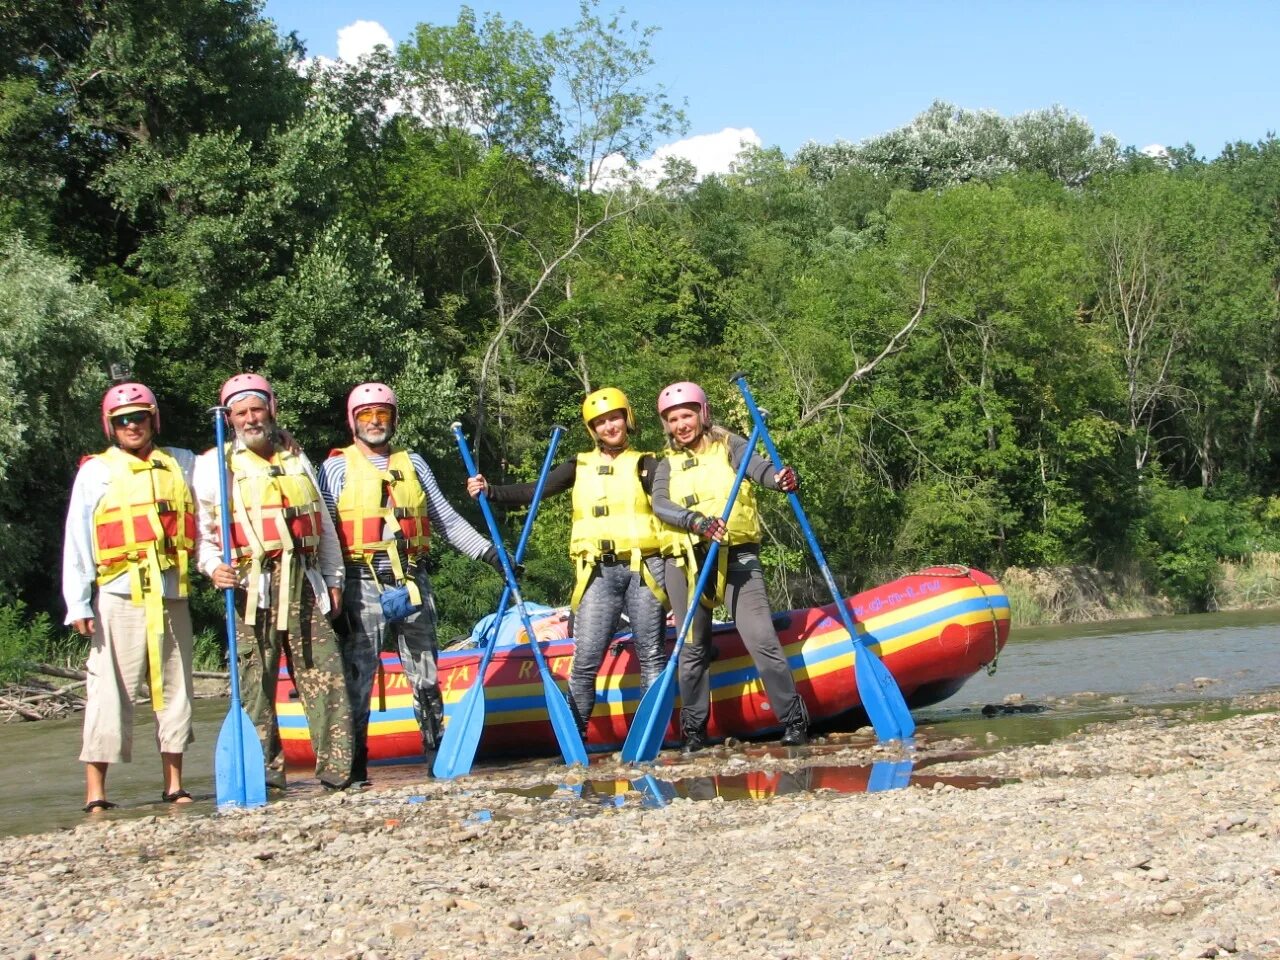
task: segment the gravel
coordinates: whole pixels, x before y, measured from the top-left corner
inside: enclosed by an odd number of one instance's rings
[[[608,757],[585,774],[546,763],[361,792],[287,799],[260,809],[216,814],[203,809],[140,819],[89,818],[74,830],[0,839],[0,956],[160,958],[572,958],[576,960],[693,960],[731,958],[1114,958],[1280,957],[1280,695],[1267,695],[1241,705],[1257,712],[1196,724],[1168,711],[1091,728],[1056,742],[948,763],[970,743],[928,744],[907,789],[867,793],[801,790],[755,799],[655,799],[639,790],[646,772],[665,779],[796,773],[808,765],[861,766],[896,754],[833,741],[810,751],[720,749],[656,768],[630,767]]]

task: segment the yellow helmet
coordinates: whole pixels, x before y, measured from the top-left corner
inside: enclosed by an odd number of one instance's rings
[[[595,432],[591,429],[591,421],[604,414],[620,409],[625,411],[628,433],[635,433],[637,428],[634,413],[627,396],[620,390],[612,386],[591,392],[585,399],[582,405],[582,412],[584,423],[589,434],[596,440]]]

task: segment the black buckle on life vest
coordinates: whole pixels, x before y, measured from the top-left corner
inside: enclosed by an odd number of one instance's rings
[[[304,508],[296,506],[285,506],[282,511],[286,521],[294,520],[302,516],[308,512]]]
[[[682,504],[687,508],[691,508],[699,502],[697,495],[692,494],[683,498]]]
[[[600,553],[598,559],[600,563],[607,565],[612,565],[617,563],[617,556],[615,550],[615,542],[611,540],[603,540],[599,541]]]
[[[698,465],[698,459],[693,456],[688,456],[682,463],[682,469],[688,470]]]
[[[592,507],[592,516],[597,518],[607,516],[609,512],[608,505],[597,505]]]
[[[389,470],[389,472],[393,483],[400,483],[404,479],[402,471],[398,469]]]
[[[612,475],[614,471],[612,465],[606,464],[601,464],[597,466],[597,473],[600,475]]]
[[[151,469],[163,470],[167,470],[167,465],[159,459],[153,459],[150,463]]]
[[[392,507],[392,514],[395,519],[408,519],[416,516],[416,512],[410,508],[404,507]]]
[[[269,466],[268,475],[271,477],[280,477],[285,475],[285,471],[282,465],[274,464]]]
[[[158,514],[168,514],[176,512],[169,501],[165,500],[157,500],[155,503],[156,509]]]

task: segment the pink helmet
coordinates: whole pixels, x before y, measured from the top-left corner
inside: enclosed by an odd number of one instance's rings
[[[356,430],[355,413],[361,408],[374,405],[389,405],[393,411],[393,422],[398,413],[398,402],[395,392],[386,384],[374,382],[360,384],[352,390],[347,400],[347,417],[349,426],[353,434]]]
[[[664,431],[666,427],[664,414],[673,407],[688,404],[696,404],[700,407],[701,423],[704,429],[710,428],[711,422],[708,400],[702,388],[693,382],[682,381],[667,386],[659,394],[657,404],[658,416],[663,419]]]
[[[117,411],[124,412],[140,409],[149,409],[152,415],[154,431],[158,434],[160,430],[160,417],[158,405],[154,393],[146,386],[140,383],[130,382],[113,386],[107,390],[103,397],[101,406],[103,430],[109,440],[114,437],[110,419]]]
[[[277,406],[274,391],[266,378],[256,373],[241,373],[233,376],[224,383],[220,392],[220,405],[228,406],[228,400],[240,392],[251,391],[265,394],[268,400],[269,409],[273,419],[277,413]]]

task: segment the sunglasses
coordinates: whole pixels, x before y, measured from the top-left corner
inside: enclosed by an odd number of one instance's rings
[[[389,409],[372,407],[374,408],[365,408],[356,412],[355,417],[356,422],[363,425],[367,425],[375,422],[379,424],[390,424],[393,418],[393,414]]]
[[[148,422],[151,415],[149,411],[136,411],[128,413],[110,417],[112,425],[116,428],[123,428]]]

